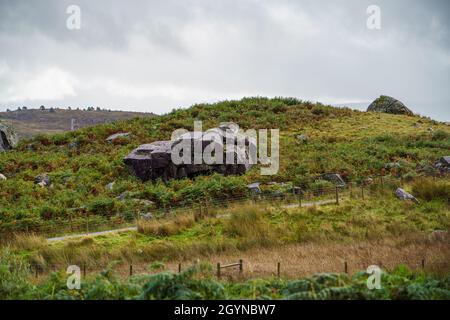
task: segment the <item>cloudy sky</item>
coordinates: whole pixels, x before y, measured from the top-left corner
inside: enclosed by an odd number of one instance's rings
[[[444,121],[450,121],[450,1],[444,0],[339,0],[281,0],[273,1],[245,0],[111,1],[44,0],[38,1],[0,0],[0,110],[20,106],[37,107],[42,104],[56,107],[79,106],[98,106],[106,108],[164,113],[178,107],[185,107],[198,102],[211,102],[248,96],[292,96],[307,100],[363,107],[381,94],[393,95],[417,112]],[[66,25],[69,15],[65,12],[69,5],[78,5],[81,10],[81,30],[69,30]],[[381,30],[367,29],[368,5],[378,5],[381,10]]]

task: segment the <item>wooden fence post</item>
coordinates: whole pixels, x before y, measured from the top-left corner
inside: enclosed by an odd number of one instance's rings
[[[129,273],[131,277],[133,274],[133,266],[134,265],[130,264]]]
[[[277,264],[277,277],[280,278],[281,264],[279,261]]]
[[[425,259],[422,259],[421,263],[422,267],[422,269],[425,269]]]
[[[243,261],[241,258],[239,261],[239,271],[242,275],[243,271]]]
[[[217,278],[219,278],[220,280],[221,274],[221,268],[220,263],[217,263]]]
[[[178,273],[181,273],[182,266],[181,263],[179,263],[178,268]]]
[[[336,204],[339,205],[339,190],[337,184],[336,187],[335,191],[336,195]]]
[[[364,200],[364,185],[361,185],[361,190],[362,200]]]
[[[347,275],[348,273],[348,268],[347,261],[345,261],[344,264],[344,270]]]

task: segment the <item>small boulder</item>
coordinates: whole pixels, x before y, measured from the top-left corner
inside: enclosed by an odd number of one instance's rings
[[[398,188],[395,192],[395,194],[397,197],[399,199],[403,201],[406,200],[410,200],[417,204],[420,203],[419,200],[412,195],[408,193],[403,189],[402,188]]]
[[[2,174],[0,174],[0,181],[6,181],[7,180],[6,176],[5,176]]]
[[[141,212],[140,216],[142,220],[143,219],[145,221],[149,221],[153,219],[153,217],[152,213],[146,213],[142,214]]]
[[[252,193],[260,194],[261,193],[260,184],[262,183],[258,182],[254,182],[256,183],[249,184],[247,187]]]
[[[117,133],[110,136],[105,140],[108,142],[112,142],[119,138],[126,138],[130,136],[130,133],[128,132],[124,133]]]
[[[331,182],[338,186],[345,186],[346,184],[342,177],[338,174],[334,173],[327,173],[329,174],[324,174],[318,177],[318,180],[323,180]]]
[[[115,183],[115,180],[114,182],[108,183],[105,187],[108,191],[112,191]]]
[[[42,187],[46,187],[50,186],[51,181],[50,177],[46,174],[42,174],[44,175],[39,175],[35,177],[34,182],[36,184]]]
[[[443,175],[448,174],[450,174],[450,156],[444,156],[434,163],[434,168],[439,171],[439,173]]]
[[[124,199],[127,197],[129,193],[130,192],[126,191],[124,192],[115,198],[120,201],[126,200]]]
[[[297,135],[296,138],[300,141],[305,143],[308,142],[309,139],[307,135],[305,134],[299,134],[301,135]]]
[[[367,110],[369,112],[380,112],[392,114],[403,115],[410,115],[410,116],[414,115],[412,111],[403,104],[403,103],[396,99],[391,97],[382,95],[370,104]]]

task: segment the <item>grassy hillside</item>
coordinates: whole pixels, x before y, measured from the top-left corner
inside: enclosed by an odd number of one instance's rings
[[[78,128],[112,122],[114,121],[131,119],[137,117],[153,117],[154,115],[150,113],[145,113],[121,111],[95,110],[90,111],[82,110],[49,109],[45,110],[30,109],[20,110],[5,112],[0,112],[0,120],[6,121],[14,127],[20,138],[30,138],[40,134],[51,134],[64,132],[72,129],[72,119],[74,120],[73,125]]]
[[[223,198],[245,194],[247,183],[258,181],[292,181],[297,184],[306,184],[314,175],[330,172],[340,173],[347,180],[356,181],[381,172],[387,163],[398,162],[384,173],[409,179],[418,175],[417,168],[429,168],[438,157],[450,154],[450,127],[424,118],[362,112],[309,103],[289,98],[268,99],[264,98],[247,98],[239,101],[227,101],[214,104],[199,104],[187,109],[176,110],[164,116],[152,118],[140,118],[89,127],[75,131],[51,135],[39,135],[30,140],[22,141],[17,150],[0,154],[0,172],[9,179],[0,182],[0,226],[38,223],[36,222],[99,215],[131,216],[141,209],[132,199],[144,199],[153,201],[158,207],[198,201],[199,197]],[[170,138],[172,131],[179,128],[193,129],[193,120],[203,120],[204,129],[216,126],[223,121],[235,121],[242,128],[279,128],[281,135],[281,167],[278,175],[261,177],[256,167],[244,176],[234,177],[213,176],[171,182],[166,185],[161,182],[143,183],[129,175],[121,159],[139,144]],[[111,144],[104,140],[111,134],[124,131],[133,133],[129,139],[120,139]],[[48,173],[51,178],[51,186],[42,188],[34,183],[35,176]],[[296,139],[298,134],[306,134],[310,139],[306,142]],[[115,198],[128,191],[125,201],[120,201]],[[105,185],[115,181],[113,190],[108,190]]]

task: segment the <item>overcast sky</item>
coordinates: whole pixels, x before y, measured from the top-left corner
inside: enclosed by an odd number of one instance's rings
[[[291,1],[224,0],[130,1],[0,0],[0,109],[13,108],[20,106],[37,107],[43,104],[50,107],[99,106],[104,108],[164,113],[178,107],[187,107],[194,103],[240,98],[244,96],[290,96],[327,103],[358,105],[361,109],[381,94],[393,95],[418,113],[445,121],[450,121],[450,0],[373,0],[323,1],[319,0]],[[81,30],[69,30],[66,25],[68,5],[77,4],[81,10]],[[369,16],[365,10],[373,4],[381,8],[381,30],[368,30],[366,23]]]

